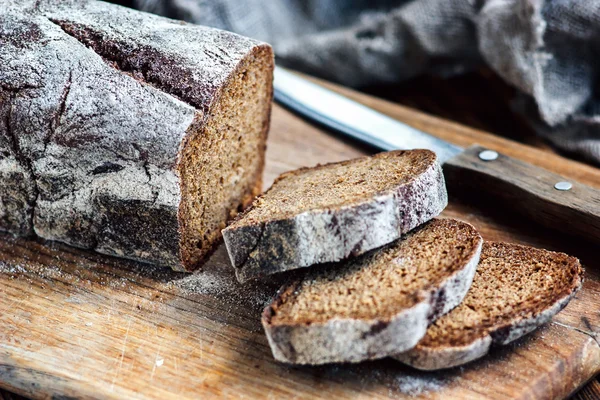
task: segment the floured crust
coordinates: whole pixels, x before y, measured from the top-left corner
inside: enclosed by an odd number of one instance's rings
[[[273,303],[264,309],[262,323],[275,359],[283,362],[297,364],[321,364],[339,362],[359,362],[364,360],[382,358],[411,348],[416,345],[425,333],[430,322],[459,304],[467,292],[476,269],[483,240],[471,225],[461,222],[450,220],[450,223],[462,224],[470,234],[464,245],[469,247],[465,257],[457,261],[463,264],[442,280],[436,287],[427,286],[414,291],[415,301],[408,307],[399,309],[393,314],[386,317],[368,319],[362,318],[331,318],[326,321],[315,322],[308,320],[295,323],[278,317],[285,303],[293,298],[302,281],[298,281],[281,289]],[[449,220],[439,220],[447,224]],[[371,253],[361,257],[366,259]]]
[[[177,270],[191,270],[197,267],[221,241],[220,228],[260,192],[272,89],[269,82],[263,96],[269,99],[255,152],[257,161],[241,180],[226,211],[217,215],[223,224],[203,242],[202,252],[193,246],[183,249],[185,215],[180,214],[181,205],[190,196],[184,196],[185,180],[181,173],[181,154],[195,136],[214,121],[212,113],[242,67],[263,60],[265,76],[273,69],[272,51],[268,45],[224,31],[191,25],[105,3],[88,0],[68,1],[42,0],[7,3],[8,7],[0,11],[0,57],[8,62],[0,72],[0,150],[8,155],[0,166],[0,182],[12,182],[0,189],[0,229],[19,235],[33,235],[108,254],[172,267]]]
[[[223,230],[223,237],[238,279],[241,283],[252,278],[321,263],[334,262],[358,255],[391,242],[406,232],[438,215],[446,207],[448,199],[442,170],[434,153],[428,150],[412,150],[413,154],[418,154],[422,162],[427,164],[422,173],[399,185],[388,188],[369,197],[344,205],[331,208],[317,208],[279,219],[246,222],[246,218],[252,211],[252,207],[237,218],[235,222]],[[398,157],[400,163],[407,151],[393,151],[376,156]],[[340,162],[314,167],[321,171],[337,165],[346,165],[356,160]],[[287,179],[308,169],[303,169],[282,174],[272,188],[282,179]]]
[[[553,316],[562,310],[581,287],[583,271],[578,260],[563,253],[556,253],[538,249],[529,248],[531,259],[522,261],[536,262],[536,253],[546,252],[546,256],[553,255],[559,260],[561,259],[567,261],[566,267],[572,272],[571,279],[567,282],[563,282],[564,287],[554,297],[547,307],[535,311],[528,317],[524,317],[519,313],[527,313],[523,310],[515,310],[515,316],[504,318],[498,323],[484,330],[466,343],[429,345],[419,344],[409,351],[393,356],[398,360],[421,370],[435,370],[459,366],[482,357],[487,354],[493,345],[505,345],[531,332],[540,326],[550,321]],[[528,250],[525,246],[493,242],[484,244],[482,255],[482,261],[491,255],[492,248],[502,248],[506,250]],[[443,318],[451,318],[456,309]],[[565,268],[564,264],[557,263],[557,267]]]

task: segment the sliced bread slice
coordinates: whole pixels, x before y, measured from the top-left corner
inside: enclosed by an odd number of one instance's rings
[[[460,305],[430,326],[425,337],[414,349],[396,356],[397,359],[418,369],[429,370],[448,368],[464,364],[487,354],[492,344],[506,344],[530,332],[547,322],[567,304],[581,286],[583,270],[578,259],[565,254],[513,244],[486,242],[483,246],[480,262],[472,286],[464,300]]]
[[[361,254],[391,242],[406,232],[438,215],[447,206],[447,195],[442,171],[434,153],[428,150],[384,152],[373,156],[297,170],[282,174],[267,192],[257,199],[252,206],[222,232],[229,255],[239,281],[287,270],[305,267],[319,263],[333,262]]]
[[[356,362],[384,357],[412,348],[424,335],[430,322],[454,307],[462,300],[471,284],[483,242],[479,234],[470,224],[450,219],[435,219],[412,231],[399,240],[354,259],[312,270],[303,279],[282,288],[274,302],[263,311],[262,322],[275,359],[284,362],[298,364],[320,364],[338,362]]]

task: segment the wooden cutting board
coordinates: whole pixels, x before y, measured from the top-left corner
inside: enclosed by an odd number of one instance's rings
[[[444,215],[469,221],[481,231],[485,239],[517,242],[564,251],[580,257],[587,270],[584,288],[563,312],[545,327],[508,347],[495,349],[489,356],[470,365],[439,373],[420,373],[391,360],[313,368],[285,366],[274,362],[259,321],[260,311],[277,289],[277,282],[237,285],[222,247],[200,273],[187,275],[93,254],[56,244],[0,236],[0,387],[34,398],[214,398],[392,398],[421,397],[446,399],[491,398],[565,398],[600,370],[600,347],[595,333],[600,329],[600,270],[599,245],[572,239],[564,227],[562,234],[538,228],[493,202],[474,202],[469,195],[453,196]],[[600,187],[600,170],[541,151],[435,118],[390,103],[338,88],[342,92],[390,115],[459,145],[481,144],[588,184]],[[265,188],[279,173],[293,168],[354,157],[367,152],[305,122],[284,109],[275,106],[268,148]]]

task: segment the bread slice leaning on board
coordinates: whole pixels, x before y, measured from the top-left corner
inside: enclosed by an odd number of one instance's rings
[[[459,304],[468,291],[478,262],[483,239],[470,224],[450,219],[434,219],[388,245],[351,260],[312,268],[304,278],[281,289],[276,299],[263,311],[262,322],[275,359],[294,364],[320,364],[338,362],[354,362],[385,357],[414,347],[424,335],[430,322]]]
[[[270,45],[220,30],[175,21],[100,1],[7,0],[0,7],[0,151],[5,155],[0,166],[0,229],[22,236],[35,235],[112,255],[169,266],[177,270],[191,270],[197,267],[221,241],[221,229],[260,192],[272,96],[273,54]]]
[[[425,336],[416,347],[405,353],[394,357],[399,360],[414,367],[425,370],[434,370],[458,366],[481,357],[488,353],[491,346],[507,344],[527,334],[548,321],[568,304],[570,300],[581,287],[583,276],[583,270],[578,259],[565,254],[508,243],[486,242],[483,246],[480,262],[470,290],[461,304],[450,312],[437,320],[429,328]]]
[[[238,280],[242,282],[252,278],[321,263],[338,261],[361,254],[391,242],[412,229],[438,215],[447,205],[447,194],[442,171],[435,154],[428,150],[385,152],[372,156],[296,170],[281,175],[267,192],[258,198],[251,206],[223,231],[224,240]]]

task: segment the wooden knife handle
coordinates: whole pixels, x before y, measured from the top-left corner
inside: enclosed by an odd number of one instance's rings
[[[600,190],[585,185],[524,162],[486,149],[477,145],[470,147],[444,164],[444,173],[451,193],[457,190],[474,190],[486,196],[492,196],[500,201],[502,205],[513,209],[547,227],[560,230],[565,233],[579,236],[600,243]],[[560,190],[556,188],[562,188],[568,190]]]

